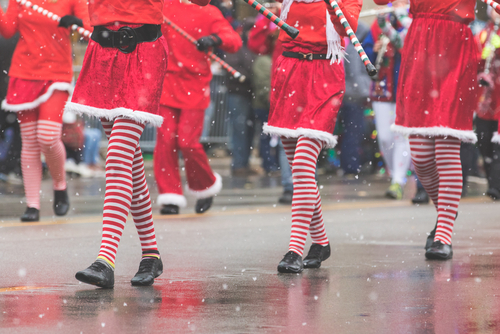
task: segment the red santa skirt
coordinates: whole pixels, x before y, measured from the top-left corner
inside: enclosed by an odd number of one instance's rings
[[[141,123],[148,123],[159,127],[164,119],[158,115],[163,82],[167,67],[167,44],[163,36],[153,42],[139,43],[133,52],[126,54],[115,48],[104,48],[91,39],[87,48],[83,63],[82,70],[77,81],[71,102],[67,103],[65,109],[78,113],[83,113],[97,117],[112,120],[118,117],[128,118]],[[124,25],[111,25],[109,29],[117,30]],[[141,25],[127,25],[133,28]]]
[[[324,142],[325,147],[334,147],[338,140],[333,134],[337,116],[345,90],[344,68],[342,63],[330,65],[330,60],[315,60],[311,61],[279,56],[277,66],[272,78],[270,104],[270,111],[268,121],[263,128],[263,133],[273,134],[290,138],[296,138],[303,136],[320,140]]]
[[[456,21],[449,15],[420,13],[415,16],[406,38],[401,67],[398,87],[396,115],[396,122],[391,128],[395,131],[406,135],[441,136],[450,136],[466,142],[476,142],[477,138],[472,129],[473,113],[476,107],[477,95],[477,50],[471,30],[467,25]]]
[[[6,99],[2,101],[1,109],[14,112],[35,109],[43,103],[45,103],[51,96],[55,90],[66,91],[70,94],[72,93],[73,89],[71,84],[67,82],[57,82],[49,80],[30,80],[12,77],[9,80],[8,89]]]

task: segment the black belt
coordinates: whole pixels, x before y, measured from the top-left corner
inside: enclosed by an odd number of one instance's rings
[[[146,24],[137,28],[133,28],[126,26],[122,27],[116,31],[108,29],[103,26],[95,26],[92,34],[91,39],[98,43],[103,47],[117,48],[124,53],[129,53],[134,51],[138,43],[149,42],[153,42],[162,36],[160,25]]]
[[[327,55],[325,54],[318,54],[297,52],[284,51],[282,54],[283,56],[293,58],[312,61],[313,60],[322,59],[326,60]]]

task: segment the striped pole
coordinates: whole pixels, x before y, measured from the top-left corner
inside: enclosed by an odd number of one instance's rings
[[[346,32],[365,66],[367,71],[370,76],[375,76],[377,73],[375,66],[371,63],[359,41],[340,8],[336,0],[324,0],[328,1],[330,5],[334,10],[337,16],[344,27]]]
[[[243,0],[254,8],[279,27],[280,28],[284,30],[292,39],[296,38],[299,33],[299,30],[295,28],[290,26],[258,2],[255,0]]]
[[[25,0],[16,0],[17,2],[26,7],[32,10],[50,18],[58,23],[61,19],[61,17],[35,4],[33,4],[29,1]],[[85,37],[90,38],[92,32],[89,31],[83,28],[76,25],[71,25],[71,29],[78,32]]]
[[[496,12],[500,14],[500,4],[492,0],[480,0],[490,6],[494,9],[495,9]]]
[[[246,81],[246,77],[239,72],[213,53],[212,51],[207,51],[206,54],[213,60],[222,66],[226,70],[235,78],[242,82]],[[171,21],[165,16],[163,16],[164,22],[173,28],[177,32],[188,40],[195,45],[197,45],[197,40],[191,36],[185,31],[177,25]]]

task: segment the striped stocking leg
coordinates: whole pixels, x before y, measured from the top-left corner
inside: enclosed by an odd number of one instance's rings
[[[42,173],[41,152],[37,137],[37,124],[36,120],[31,122],[20,122],[20,128],[22,141],[21,162],[25,194],[27,201],[27,206],[33,208],[40,209],[40,195],[39,193],[41,185]]]
[[[62,129],[62,123],[46,120],[39,120],[37,128],[37,138],[40,148],[46,159],[47,165],[53,181],[53,186],[54,190],[66,190],[66,178],[65,169],[66,151],[63,143],[61,139]]]
[[[438,207],[439,177],[438,170],[436,164],[434,142],[434,138],[427,138],[416,136],[410,136],[409,140],[410,142],[411,155],[417,176],[431,199],[437,210]]]
[[[159,257],[154,229],[151,203],[149,191],[145,176],[144,165],[140,145],[138,144],[135,151],[132,169],[133,193],[130,211],[140,238],[143,257]],[[101,119],[102,126],[108,139],[110,138],[111,131],[113,127],[113,121]]]
[[[292,224],[289,251],[292,251],[302,256],[307,236],[307,232],[311,229],[311,235],[313,242],[324,245],[328,244],[321,213],[321,203],[318,189],[315,178],[315,172],[318,157],[322,147],[321,141],[300,136],[296,143],[293,159],[292,168],[294,191],[292,203]],[[286,141],[283,144],[286,152],[291,150],[290,143]],[[314,219],[314,225],[310,225]]]

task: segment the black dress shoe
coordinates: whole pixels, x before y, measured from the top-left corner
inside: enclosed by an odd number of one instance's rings
[[[179,214],[179,206],[175,205],[163,205],[160,211],[160,213],[164,215],[168,215]]]
[[[89,284],[95,285],[99,287],[106,288],[114,288],[114,272],[109,265],[102,263],[104,262],[96,261],[86,269],[76,273],[75,278],[80,281]]]
[[[426,250],[431,247],[432,243],[433,244],[437,228],[437,221],[436,224],[434,228],[430,233],[426,240],[425,249]]]
[[[282,204],[286,204],[290,205],[292,203],[293,197],[293,191],[287,190],[285,190],[282,195],[278,200],[279,203]]]
[[[496,200],[500,199],[500,191],[494,188],[489,188],[485,194],[494,200]]]
[[[278,265],[277,270],[281,273],[298,273],[302,272],[304,267],[303,264],[302,257],[296,253],[292,251],[287,252],[284,257]]]
[[[20,218],[22,222],[38,222],[39,220],[39,210],[35,208],[29,207],[28,206],[24,214]]]
[[[198,199],[195,206],[195,212],[198,213],[203,213],[209,210],[212,205],[213,201],[213,197],[208,197],[210,198]]]
[[[430,200],[428,195],[424,188],[419,188],[417,191],[417,192],[413,198],[412,199],[412,203],[415,204],[428,204]]]
[[[67,193],[67,189],[63,190],[55,190],[54,193],[54,202],[53,206],[54,212],[57,216],[61,216],[66,215],[69,209],[70,204],[69,202],[69,198]]]
[[[453,256],[452,246],[450,245],[445,244],[438,240],[433,242],[431,246],[426,250],[425,257],[430,260],[447,260],[452,258]]]
[[[330,244],[325,246],[318,244],[312,244],[309,251],[307,256],[304,258],[303,263],[304,268],[321,268],[321,262],[324,261],[330,257],[331,251]]]
[[[156,277],[160,276],[163,272],[163,265],[161,259],[151,258],[146,258],[141,260],[138,272],[134,276],[131,281],[132,286],[149,286],[153,284]]]

